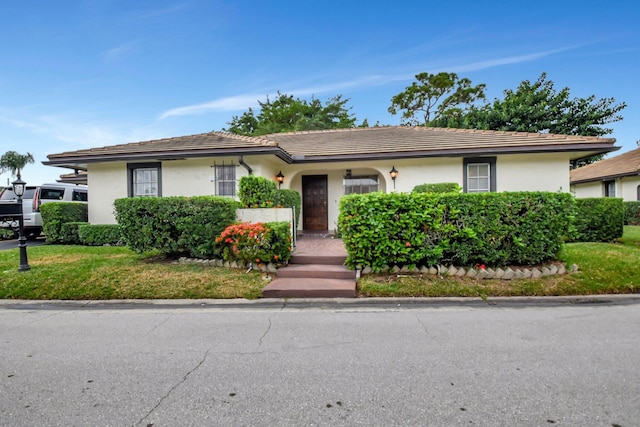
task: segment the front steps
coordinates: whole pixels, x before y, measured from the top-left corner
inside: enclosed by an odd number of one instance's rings
[[[330,298],[339,297],[354,298],[356,294],[356,272],[343,265],[346,257],[341,255],[314,255],[307,253],[293,256],[288,266],[278,269],[276,278],[262,290],[263,298]]]

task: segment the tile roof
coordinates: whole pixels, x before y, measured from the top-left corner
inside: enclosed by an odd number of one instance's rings
[[[160,153],[168,155],[174,155],[195,154],[205,152],[209,155],[212,150],[224,151],[229,150],[256,149],[260,150],[277,148],[277,143],[258,137],[251,137],[221,132],[210,132],[207,133],[124,144],[79,150],[49,155],[50,160],[60,159],[64,158],[69,160],[74,158],[83,159],[100,158],[113,156],[128,157],[150,154],[156,155]]]
[[[548,151],[604,149],[610,152],[616,139],[533,133],[421,127],[392,126],[385,127],[359,128],[272,134],[263,137],[277,142],[279,146],[292,155],[294,160],[312,160],[335,159],[342,157],[355,158],[384,155],[401,157],[413,154],[428,156],[462,155],[468,153],[487,153]]]
[[[424,157],[435,156],[459,156],[473,154],[485,154],[572,151],[577,156],[613,151],[615,139],[532,133],[397,126],[328,130],[272,134],[259,137],[242,136],[221,132],[215,132],[80,150],[49,155],[46,164],[71,167],[82,164],[112,160],[158,159],[244,154],[273,154],[290,163],[304,162],[345,161],[359,159]]]
[[[602,160],[595,163],[572,170],[570,174],[570,179],[571,183],[576,183],[594,181],[625,176],[640,175],[640,148],[637,149],[629,151],[611,158]]]

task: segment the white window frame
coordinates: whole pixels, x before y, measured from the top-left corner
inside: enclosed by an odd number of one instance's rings
[[[467,166],[467,193],[487,192],[491,191],[490,179],[491,179],[491,163],[469,163]],[[486,168],[486,171],[480,171],[480,168]]]
[[[465,193],[474,193],[493,192],[497,191],[496,178],[496,165],[497,161],[496,157],[480,157],[476,158],[465,158],[463,161],[463,187]],[[487,168],[481,172],[480,168]]]
[[[345,195],[350,194],[362,194],[379,191],[380,185],[379,175],[345,175],[343,182],[343,190]],[[365,181],[370,181],[373,183],[368,183]]]
[[[129,195],[131,197],[162,197],[162,183],[161,162],[155,162],[153,163],[145,163],[127,164],[128,171]]]

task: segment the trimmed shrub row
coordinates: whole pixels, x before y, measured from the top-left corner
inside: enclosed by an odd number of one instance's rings
[[[572,216],[574,212],[574,198],[567,193],[522,192],[518,193],[448,194],[420,193],[404,194],[392,193],[388,194],[378,193],[348,195],[341,199],[339,225],[348,254],[347,264],[351,266],[368,266],[378,272],[387,264],[414,266],[443,264],[472,265],[477,263],[494,266],[513,265],[533,265],[557,258],[563,242],[571,232]]]
[[[608,198],[586,198],[576,199],[576,214],[574,224],[576,231],[572,241],[581,242],[609,242],[623,236],[624,214],[624,205],[622,199],[618,198]]]
[[[640,201],[629,201],[624,203],[624,225],[640,225]]]
[[[53,203],[48,203],[40,205],[40,209],[43,225],[43,232],[46,236],[47,243],[68,243],[70,244],[79,243],[77,232],[78,225],[65,225],[68,223],[86,223],[88,220],[88,207],[86,203],[62,202],[57,202]]]
[[[80,243],[88,246],[119,245],[123,244],[121,230],[118,224],[84,224],[79,226],[78,233]]]
[[[295,213],[296,227],[299,223],[299,220],[301,211],[301,207],[302,203],[300,193],[294,190],[286,189],[280,189],[276,191],[275,202],[276,206],[280,206],[286,208],[290,208],[295,207]]]
[[[199,196],[197,197],[142,197],[118,199],[114,202],[116,213],[116,219],[121,228],[123,240],[133,251],[140,253],[155,250],[170,256],[181,256],[186,255],[198,258],[211,258],[219,255],[219,247],[215,240],[225,228],[235,222],[235,210],[241,206],[236,200],[213,196]]]
[[[463,189],[456,183],[446,182],[444,183],[440,183],[422,184],[415,186],[412,192],[417,193],[458,193]]]

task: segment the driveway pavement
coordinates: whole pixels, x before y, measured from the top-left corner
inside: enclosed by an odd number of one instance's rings
[[[13,249],[18,247],[18,242],[17,238],[12,240],[0,240],[0,250],[6,250]],[[35,240],[31,240],[27,241],[27,247],[32,246],[39,246],[45,243],[45,237],[40,237]]]
[[[633,426],[640,418],[640,352],[640,306],[632,300],[610,298],[597,304],[565,303],[547,306],[487,304],[473,306],[439,305],[400,302],[347,304],[332,300],[311,302],[267,301],[226,305],[206,302],[76,303],[1,302],[0,310],[0,425],[25,426],[39,425],[166,426],[195,425],[332,425],[394,426],[419,425]]]

